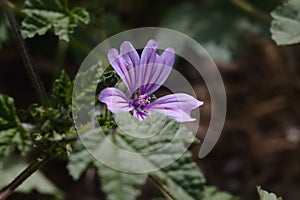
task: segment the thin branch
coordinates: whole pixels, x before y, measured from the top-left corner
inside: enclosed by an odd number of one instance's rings
[[[177,200],[177,199],[169,190],[161,181],[161,180],[156,177],[153,175],[149,174],[148,176],[149,178],[154,184],[157,188],[161,190],[166,197],[171,200]]]
[[[272,18],[271,17],[268,13],[266,13],[261,10],[260,10],[247,1],[245,0],[231,0],[229,1],[240,9],[247,13],[256,17],[267,23],[269,23],[270,22]]]
[[[35,172],[39,169],[47,162],[53,158],[56,157],[50,154],[46,154],[48,155],[43,155],[35,160],[18,176],[7,186],[0,191],[0,200],[4,200],[14,192],[16,188],[17,188],[28,178]]]
[[[36,159],[19,175],[8,185],[0,191],[0,200],[4,200],[9,196],[27,179],[34,173],[38,170],[46,163],[50,160],[55,158],[59,155],[64,151],[65,151],[66,146],[73,143],[77,141],[78,138],[70,138],[72,137],[68,138],[55,142],[51,145],[50,144],[48,149],[47,149]]]
[[[28,73],[33,84],[35,90],[40,101],[44,106],[48,106],[49,104],[48,98],[44,87],[39,75],[34,67],[32,59],[29,53],[28,49],[24,40],[23,40],[19,31],[19,28],[13,13],[10,8],[11,5],[9,6],[6,0],[1,0],[2,2],[3,9],[6,15],[11,27],[12,31],[17,43]]]
[[[38,170],[46,163],[50,160],[55,158],[59,155],[65,150],[64,148],[69,144],[71,144],[77,141],[77,138],[67,138],[60,141],[58,141],[49,146],[49,149],[46,150],[36,159],[19,175],[8,185],[0,191],[0,200],[4,200],[9,196],[27,179],[34,173]]]

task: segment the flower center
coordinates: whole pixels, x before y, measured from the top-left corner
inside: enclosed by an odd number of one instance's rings
[[[146,94],[142,94],[141,96],[140,94],[137,100],[137,101],[139,105],[143,105],[143,106],[147,104],[148,103],[150,103],[150,97]]]

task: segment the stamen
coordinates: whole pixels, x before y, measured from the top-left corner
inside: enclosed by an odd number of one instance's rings
[[[139,95],[138,100],[139,105],[147,105],[145,104],[150,103],[150,99],[148,95],[146,94],[141,94],[143,95]]]

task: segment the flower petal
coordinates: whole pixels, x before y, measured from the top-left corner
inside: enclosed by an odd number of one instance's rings
[[[135,87],[136,83],[135,77],[134,70],[131,70],[140,64],[140,59],[138,54],[130,42],[126,41],[121,44],[120,51],[120,56],[117,49],[111,49],[108,53],[108,59],[110,63],[115,70],[124,82],[131,94],[135,92],[136,86]],[[130,73],[128,72],[131,71]]]
[[[100,102],[102,102],[106,104],[108,109],[113,113],[116,113],[120,111],[126,111],[128,112],[132,110],[133,109],[130,105],[128,100],[124,93],[120,90],[116,88],[106,88],[100,92],[99,98],[98,98]]]
[[[192,110],[202,105],[204,103],[200,101],[189,95],[181,93],[176,93],[178,94],[173,94],[162,97],[147,105],[145,109],[149,111],[150,113],[155,111],[163,114],[168,116],[169,117],[174,119],[179,122],[185,122],[192,121],[196,120],[190,116]]]
[[[134,110],[134,113],[133,113],[136,118],[140,121],[144,120],[148,115],[146,113],[138,111],[139,110]]]
[[[152,39],[148,41],[142,52],[141,57],[141,65],[144,65],[150,63],[155,63],[156,58],[157,54],[157,50],[159,46],[158,42]]]
[[[161,64],[165,66],[167,66],[171,68],[173,67],[175,60],[175,52],[173,48],[169,48],[165,49],[163,53],[160,55],[158,55],[156,62]]]
[[[157,42],[153,40],[149,40],[142,53],[141,58],[141,70],[139,70],[139,77],[142,77],[139,82],[140,86],[140,92],[143,94],[148,93],[146,94],[150,94],[157,90],[166,80],[170,73],[175,60],[175,54],[174,49],[170,48],[168,48],[160,55],[157,54],[158,44]]]

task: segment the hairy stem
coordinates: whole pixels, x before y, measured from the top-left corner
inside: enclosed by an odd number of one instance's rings
[[[50,154],[46,154],[39,157],[35,160],[20,174],[7,186],[0,191],[0,200],[4,200],[14,192],[17,187],[18,187],[28,178],[35,172],[39,169],[47,162],[51,159],[56,157]]]
[[[30,55],[27,47],[26,44],[22,38],[20,32],[19,33],[19,28],[13,13],[10,8],[7,1],[5,0],[1,0],[3,8],[4,11],[10,24],[13,34],[17,43],[28,73],[33,84],[35,90],[40,101],[44,106],[48,106],[50,104],[49,103],[46,92],[39,75],[34,67],[32,59]]]
[[[154,176],[150,174],[148,176],[149,178],[154,184],[157,188],[161,190],[166,197],[171,200],[177,200],[177,199],[161,181],[161,180]]]

